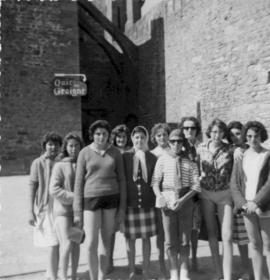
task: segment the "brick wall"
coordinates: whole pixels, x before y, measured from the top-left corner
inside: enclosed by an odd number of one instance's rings
[[[236,119],[244,122],[253,118],[263,121],[270,129],[270,100],[268,75],[270,59],[270,17],[269,13],[270,2],[266,0],[241,0],[237,1],[229,0],[182,0],[164,0],[142,17],[134,26],[127,31],[128,36],[140,47],[140,103],[142,110],[142,120],[148,119],[148,123],[154,123],[163,119],[163,114],[168,122],[177,122],[185,115],[196,115],[201,112],[203,129],[213,117],[219,117],[227,121]],[[159,46],[157,41],[164,45],[164,52],[162,48],[146,47],[155,38],[151,32],[151,25],[157,20],[163,23],[164,34],[157,37],[155,46]],[[165,85],[166,98],[158,96],[160,89],[159,84]],[[165,99],[166,104],[164,109],[156,105],[164,102]],[[165,76],[159,73],[162,68]]]
[[[2,141],[0,150],[2,165],[2,175],[11,174],[27,173],[29,165],[32,159],[40,154],[40,139],[47,131],[54,130],[63,135],[72,130],[76,130],[80,133],[81,127],[80,98],[62,97],[53,96],[52,85],[54,73],[79,73],[78,35],[77,16],[77,7],[75,3],[67,0],[60,2],[32,0],[30,2],[10,0],[2,2],[2,51],[1,55],[2,61],[1,91],[2,95],[1,101],[2,105],[1,112],[2,118],[1,131]]]

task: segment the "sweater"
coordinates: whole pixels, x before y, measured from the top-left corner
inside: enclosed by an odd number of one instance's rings
[[[123,163],[122,156],[120,152],[117,148],[110,146],[103,155],[93,150],[89,145],[81,150],[78,157],[75,181],[74,194],[74,203],[73,207],[76,216],[81,214],[83,207],[83,198],[100,197],[109,195],[118,194],[121,189],[125,188],[125,179]]]
[[[154,207],[155,203],[155,196],[153,191],[151,187],[151,180],[154,169],[156,162],[156,158],[151,152],[147,151],[145,153],[145,158],[147,169],[147,178],[148,178],[147,182],[140,180],[140,190],[137,186],[137,183],[133,179],[133,157],[135,153],[134,148],[129,151],[124,153],[123,156],[125,174],[127,185],[127,207],[140,208],[147,208]]]
[[[257,205],[263,212],[269,210],[270,210],[270,151],[265,158],[262,169],[261,169],[258,182],[257,191],[256,195],[253,201],[257,204]],[[237,209],[241,209],[247,202],[245,198],[246,178],[243,168],[243,160],[239,160],[234,163],[230,184],[232,193],[232,195],[236,210]]]
[[[73,217],[73,211],[72,207],[74,196],[73,189],[74,191],[75,173],[75,167],[76,163],[71,161],[71,159],[67,157],[68,158],[63,158],[60,162],[56,163],[54,167],[52,172],[49,190],[53,198],[54,198],[53,211],[54,216],[68,216]]]
[[[154,173],[152,179],[152,184],[151,182],[152,187],[161,185],[162,190],[176,190],[175,181],[174,181],[176,165],[178,159],[170,154],[168,153],[161,156],[158,160],[156,164]],[[201,192],[199,181],[199,173],[198,169],[197,164],[188,159],[189,158],[181,157],[179,158],[180,162],[181,184],[180,184],[182,189],[188,189],[193,190],[197,192]]]
[[[36,214],[38,214],[44,211],[48,204],[49,200],[49,183],[51,174],[51,170],[55,162],[46,157],[46,154],[44,154],[34,160],[31,166],[30,173],[29,184],[31,188],[33,188],[37,187],[37,191],[35,195],[35,210]]]

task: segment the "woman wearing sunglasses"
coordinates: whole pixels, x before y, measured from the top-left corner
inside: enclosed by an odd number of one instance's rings
[[[169,136],[169,151],[158,158],[152,180],[152,185],[157,201],[156,206],[162,208],[162,219],[165,236],[165,249],[168,256],[170,267],[170,280],[190,280],[188,268],[189,245],[192,225],[192,218],[193,200],[191,199],[196,193],[200,191],[198,172],[197,165],[188,158],[183,155],[182,148],[185,141],[185,135],[178,129],[174,129]],[[179,258],[178,253],[180,253],[180,268],[179,265]]]
[[[199,139],[201,132],[201,127],[200,123],[197,118],[191,116],[183,117],[179,125],[179,128],[183,133],[187,141],[186,146],[186,152],[189,158],[194,162],[198,164],[197,149],[200,142]],[[198,271],[197,258],[197,254],[198,240],[201,224],[201,218],[200,201],[198,198],[198,194],[194,198],[193,216],[192,218],[193,222],[191,234],[191,242],[192,264],[191,268],[195,271]]]

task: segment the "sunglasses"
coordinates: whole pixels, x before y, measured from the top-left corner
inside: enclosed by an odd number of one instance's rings
[[[168,141],[172,144],[176,144],[175,143],[179,144],[183,143],[183,140],[170,140]]]
[[[183,127],[184,130],[196,130],[196,127],[192,126],[190,127]]]

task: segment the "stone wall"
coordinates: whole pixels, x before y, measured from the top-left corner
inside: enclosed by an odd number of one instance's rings
[[[266,0],[253,1],[249,0],[181,0],[163,0],[142,17],[134,26],[127,31],[128,36],[137,44],[140,50],[140,102],[143,122],[146,118],[148,123],[154,123],[164,119],[168,122],[177,122],[185,115],[197,115],[201,113],[203,129],[213,117],[219,117],[225,121],[236,120],[245,121],[255,119],[263,121],[270,129],[270,96],[269,92],[270,48],[270,13],[270,2]],[[144,47],[155,38],[151,32],[152,24],[157,21],[162,22],[164,34],[159,34],[155,45],[148,48]],[[165,86],[165,93],[160,98],[160,85]],[[155,106],[163,103],[165,99],[166,106]]]
[[[166,101],[165,92],[165,42],[164,38],[165,34],[164,25],[164,10],[157,5],[156,8],[139,20],[132,26],[126,29],[126,35],[137,45],[139,54],[139,67],[138,72],[139,78],[138,101],[138,110],[139,122],[144,125],[149,129],[150,129],[155,122],[165,122],[165,99]]]
[[[78,29],[77,20],[77,6],[74,2],[66,0],[62,1],[41,1],[37,0],[21,1],[10,0],[2,2],[2,48],[1,57],[2,61],[1,92],[2,96],[1,101],[2,106],[1,111],[2,120],[1,129],[2,140],[0,149],[2,168],[2,175],[22,174],[28,172],[29,164],[33,158],[39,156],[41,152],[40,139],[47,132],[53,130],[63,135],[72,130],[81,131],[81,110],[80,98],[74,98],[65,96],[55,97],[52,91],[52,83],[55,73],[79,73]]]
[[[123,123],[126,117],[130,113],[136,113],[136,96],[133,95],[129,87],[123,78],[123,71],[125,71],[124,60],[120,49],[113,38],[105,32],[104,28],[92,18],[88,16],[86,18],[91,27],[92,31],[99,37],[105,37],[108,43],[113,50],[111,54],[114,57],[117,67],[113,65],[111,60],[97,40],[82,30],[80,30],[80,66],[81,72],[86,74],[88,78],[88,95],[82,98],[82,121],[84,138],[86,143],[89,142],[88,135],[88,128],[91,123],[99,119],[103,119],[108,120],[112,127],[117,125]],[[119,7],[125,7],[122,0],[121,1],[103,0],[94,0],[92,3],[105,15],[110,18],[114,17],[118,6]],[[113,10],[110,9],[112,14],[109,16],[106,5],[112,5]],[[117,21],[113,24],[117,25]]]

